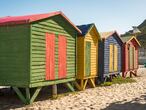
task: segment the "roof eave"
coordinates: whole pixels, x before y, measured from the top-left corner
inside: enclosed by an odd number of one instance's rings
[[[79,34],[82,34],[81,30],[74,25],[65,15],[66,14],[63,14],[60,10],[58,14],[62,15],[72,26],[76,29]]]
[[[121,38],[119,34],[118,34],[116,30],[114,31],[112,32],[114,33],[112,33],[106,37],[101,38],[104,39],[106,39],[115,34],[116,33],[121,42],[124,43]]]
[[[135,40],[138,44],[140,48],[141,46],[141,45],[139,41],[134,37],[136,36],[132,36],[132,38],[131,38],[126,42],[129,43],[132,39],[136,39]]]

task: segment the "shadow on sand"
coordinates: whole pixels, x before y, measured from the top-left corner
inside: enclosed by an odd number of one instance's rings
[[[101,110],[146,110],[146,94],[144,95],[141,96],[141,97],[133,99],[133,100],[128,102],[125,100],[126,101],[121,101],[113,103],[112,103],[107,107],[104,109]]]
[[[29,105],[26,105],[21,102],[18,97],[13,90],[9,89],[0,89],[0,110],[6,110],[19,108],[24,107],[28,108],[27,107],[33,106],[33,104]],[[43,87],[43,88],[36,99],[35,102],[39,101],[52,100],[53,100],[52,97],[52,90],[51,86],[47,87]],[[63,96],[68,95],[68,93],[71,91],[64,86],[60,85],[58,87],[58,94],[63,95]]]

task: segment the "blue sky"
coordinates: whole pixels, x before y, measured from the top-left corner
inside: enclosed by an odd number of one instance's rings
[[[132,28],[130,27],[132,26],[136,26],[140,24],[145,18],[146,20],[146,0],[1,0],[0,3],[0,16],[6,16],[23,15],[41,13],[46,13],[59,10],[64,12],[66,16],[68,16],[73,23],[76,24],[80,24],[95,23],[97,27],[97,28],[100,32],[107,31],[116,30],[120,33],[122,33]]]

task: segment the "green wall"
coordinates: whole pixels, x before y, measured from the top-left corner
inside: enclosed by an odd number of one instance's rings
[[[46,86],[48,85],[60,83],[66,83],[64,82],[75,80],[76,70],[76,42],[77,32],[62,16],[58,15],[56,16],[28,24],[21,25],[1,26],[0,27],[0,80],[0,86],[8,86],[27,87]],[[55,75],[56,79],[53,81],[46,81],[45,78],[45,59],[46,55],[45,44],[45,36],[46,32],[54,33],[56,35],[55,42]],[[67,40],[67,78],[63,79],[58,79],[58,35],[62,35],[66,36]]]
[[[67,78],[75,78],[76,70],[76,49],[76,41],[77,33],[73,27],[61,16],[54,16],[54,17],[36,22],[31,25],[31,79],[31,86],[37,86],[37,84],[42,85],[46,84],[46,82],[51,83],[51,81],[46,81],[45,78],[45,36],[46,32],[54,33],[56,35],[55,50],[55,71],[56,81],[59,83],[61,83],[61,79],[59,82],[58,79],[58,35],[65,35],[67,39]],[[56,83],[55,81],[52,83]]]
[[[29,56],[30,52],[29,45],[30,47],[30,26],[28,25],[16,25],[14,26],[0,26],[0,85],[5,86],[5,85],[12,86],[19,86],[23,87],[24,86],[28,86],[29,82],[29,76],[30,60]]]

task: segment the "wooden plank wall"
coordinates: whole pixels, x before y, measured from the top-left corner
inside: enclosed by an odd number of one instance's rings
[[[74,78],[76,73],[76,41],[77,33],[64,18],[60,16],[56,16],[49,19],[44,20],[36,22],[31,25],[31,84],[38,82],[46,82],[45,77],[45,40],[45,36],[46,32],[55,34],[55,78],[57,81],[58,77],[58,39],[58,35],[62,35],[66,37],[67,41],[67,78]]]
[[[125,61],[124,66],[125,64],[125,69],[124,72],[125,70],[128,71],[129,69],[129,56],[128,58],[129,55],[128,46],[129,45],[125,44],[125,55],[124,53],[125,59],[124,59]]]
[[[104,77],[104,40],[100,41],[98,43],[98,70],[99,80],[101,81],[105,80],[103,79]]]
[[[117,45],[114,45],[114,71],[118,71],[118,50]]]
[[[4,26],[0,27],[0,39],[1,37],[0,44],[0,85],[6,86],[4,85],[13,86],[20,86],[18,87],[28,86],[29,84],[30,77],[29,77],[30,59],[29,57],[30,53],[30,26],[25,24],[25,25]]]
[[[84,67],[85,59],[85,55],[84,57],[85,52],[84,47],[85,49],[84,42],[84,37],[78,37],[77,40],[77,77],[78,79],[82,79],[84,76],[84,71],[85,71]]]
[[[98,65],[97,62],[98,64],[98,58],[97,60],[98,56],[98,37],[95,33],[95,30],[93,29],[86,35],[85,40],[84,42],[88,41],[91,42],[91,74],[89,75],[94,76],[96,76],[98,72],[98,67],[97,69]]]
[[[123,71],[127,71],[135,69],[139,68],[138,67],[138,45],[136,41],[135,40],[131,40],[130,42],[124,45],[125,51],[124,58],[125,56],[123,66],[123,69],[124,67]],[[129,56],[129,52],[128,45],[133,48],[134,48],[134,54],[131,54],[131,56]],[[129,63],[131,57],[135,58],[132,60],[134,60],[132,65],[134,66],[132,67],[131,68],[130,70]]]
[[[130,43],[130,45],[134,47],[135,51],[134,49],[134,68],[137,69],[138,67],[138,51],[139,47],[137,41],[136,43],[135,39],[132,39]]]
[[[112,36],[108,37],[110,38],[105,39],[104,44],[104,74],[108,74],[109,72],[109,45],[111,44],[115,44],[117,46],[118,50],[118,72],[122,71],[121,70],[121,51],[122,49],[120,43],[117,41],[119,40],[117,40]]]
[[[136,54],[135,53],[136,57],[135,55],[136,59],[136,63],[135,68],[138,69],[139,63],[138,65],[139,60],[138,62],[139,58],[138,60],[139,56],[138,47],[134,48],[137,50],[135,50]]]

